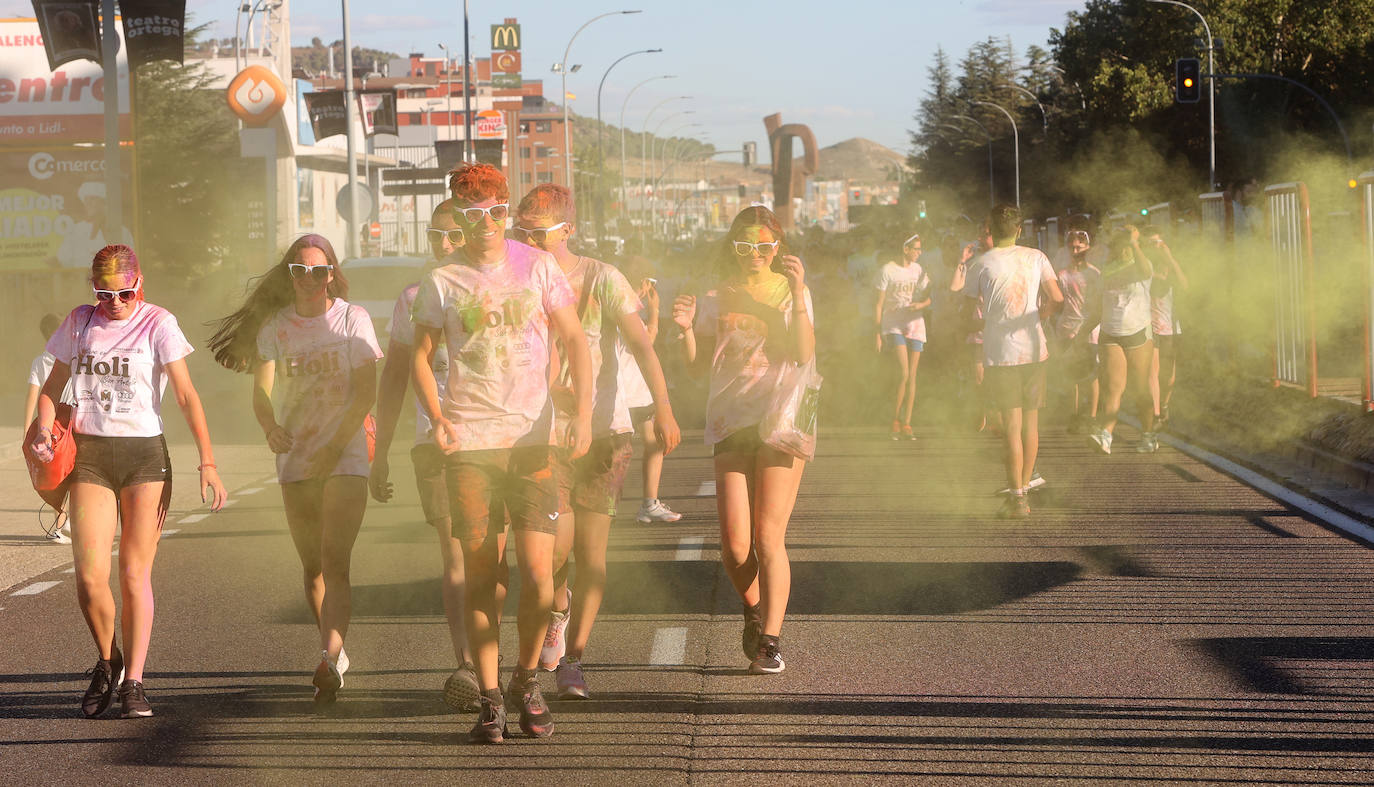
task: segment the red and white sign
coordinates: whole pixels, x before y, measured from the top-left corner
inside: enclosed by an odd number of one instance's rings
[[[260,65],[252,65],[240,72],[228,85],[226,96],[230,109],[249,127],[265,127],[280,110],[287,97],[287,89],[282,81],[269,69]]]
[[[104,79],[101,65],[88,60],[68,62],[54,71],[50,69],[37,21],[33,19],[0,19],[0,147],[32,147],[54,142],[83,142],[104,141]],[[131,138],[132,126],[130,111],[128,69],[121,28],[116,25],[121,41],[117,62],[121,140]]]
[[[507,131],[504,115],[500,110],[482,110],[475,114],[475,138],[480,139],[504,139]]]

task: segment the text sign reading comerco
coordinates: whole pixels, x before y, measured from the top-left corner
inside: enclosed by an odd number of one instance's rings
[[[94,142],[103,140],[104,80],[101,65],[87,60],[71,61],[51,70],[37,22],[31,19],[0,20],[0,147],[32,147],[54,142]],[[121,140],[131,136],[127,58],[121,41],[118,57],[120,132]]]

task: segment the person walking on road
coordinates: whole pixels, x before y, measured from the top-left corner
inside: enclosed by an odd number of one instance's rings
[[[657,437],[657,429],[653,418],[655,409],[652,393],[634,356],[621,340],[616,347],[619,358],[620,389],[624,392],[632,424],[642,440],[641,478],[642,488],[641,505],[635,515],[636,521],[642,524],[679,521],[683,516],[672,509],[660,498],[659,493],[665,454],[664,447]],[[641,280],[637,294],[644,307],[639,314],[651,346],[656,343],[660,316],[660,298],[655,278],[646,277]]]
[[[1114,433],[1123,397],[1129,387],[1139,413],[1141,436],[1137,451],[1154,452],[1158,445],[1153,429],[1153,406],[1149,386],[1149,373],[1153,354],[1150,285],[1154,275],[1153,265],[1139,245],[1139,230],[1130,224],[1112,232],[1109,241],[1109,258],[1102,272],[1103,294],[1101,329],[1103,408],[1098,427],[1089,436],[1101,453],[1111,454]]]
[[[813,362],[816,347],[812,303],[801,259],[786,253],[783,231],[771,209],[753,205],[736,216],[720,250],[723,279],[718,288],[700,300],[687,293],[674,300],[673,313],[688,366],[695,366],[699,356],[696,332],[715,336],[710,363],[705,439],[713,449],[723,565],[744,605],[743,650],[753,673],[779,673],[785,668],[779,639],[790,592],[791,578],[785,536],[805,465],[803,460],[763,443],[759,428],[789,365]]]
[[[303,568],[305,595],[319,627],[320,659],[312,679],[317,706],[334,704],[350,663],[343,647],[351,616],[350,556],[366,509],[370,457],[363,426],[376,395],[376,361],[382,357],[367,310],[346,301],[348,286],[330,242],[312,233],[295,240],[278,263],[263,275],[240,309],[222,320],[210,343],[217,361],[233,371],[253,371],[252,407],[269,448],[276,456],[276,469],[289,529]]]
[[[881,353],[887,346],[895,362],[896,396],[890,435],[891,440],[915,440],[911,424],[916,388],[917,371],[926,340],[925,310],[931,305],[931,279],[918,261],[922,254],[922,242],[919,234],[912,234],[900,246],[900,262],[888,262],[881,269],[876,282],[877,293],[875,306],[876,350]]]
[[[1188,280],[1157,227],[1149,227],[1144,232],[1146,245],[1154,250],[1159,262],[1154,268],[1154,278],[1151,283],[1151,327],[1155,345],[1150,373],[1150,385],[1155,417],[1156,431],[1168,422],[1169,406],[1176,381],[1178,346],[1181,340],[1182,330],[1176,311],[1175,293],[1189,288]]]
[[[202,405],[184,360],[193,350],[171,312],[145,301],[142,274],[135,251],[126,245],[108,245],[96,253],[91,265],[91,282],[97,305],[82,305],[71,311],[49,340],[46,348],[55,359],[37,400],[38,431],[32,449],[38,458],[51,460],[56,405],[70,381],[78,399],[72,421],[76,450],[75,465],[68,477],[78,601],[99,653],[80,707],[92,719],[105,711],[117,693],[122,718],[148,717],[154,715],[142,682],[154,615],[152,567],[171,496],[171,469],[160,408],[168,380],[198,449],[201,498],[218,512],[227,497],[218,473]],[[116,527],[120,528],[119,570],[122,605],[120,622],[127,653],[120,653],[115,635],[115,601],[109,586],[112,549]]]
[[[1099,394],[1097,371],[1099,363],[1098,344],[1101,298],[1101,272],[1088,261],[1092,242],[1087,230],[1072,230],[1067,233],[1066,244],[1069,254],[1068,266],[1058,272],[1058,281],[1065,302],[1054,324],[1056,357],[1054,363],[1061,371],[1061,379],[1066,381],[1071,399],[1070,434],[1083,434],[1091,428],[1097,413]]]
[[[559,473],[551,452],[556,435],[549,392],[550,328],[561,338],[575,403],[564,439],[572,461],[587,453],[591,439],[593,385],[588,346],[579,321],[571,288],[551,254],[505,238],[510,191],[503,173],[489,164],[462,164],[450,174],[450,189],[465,242],[448,265],[430,271],[421,283],[414,306],[415,340],[411,374],[423,409],[432,422],[435,442],[443,453],[453,529],[462,546],[466,577],[467,631],[482,693],[478,722],[469,734],[474,742],[501,743],[506,733],[507,696],[519,713],[521,730],[534,738],[553,734],[553,719],[539,687],[537,669],[553,601],[553,554],[559,516]],[[498,575],[504,548],[502,510],[510,516],[521,575],[518,661],[504,697],[498,684]],[[448,348],[450,368],[442,396],[433,375],[433,355],[442,343]]]
[[[446,705],[458,712],[476,712],[479,708],[480,688],[467,642],[464,606],[464,564],[460,542],[453,536],[448,493],[444,478],[443,456],[431,436],[431,423],[416,400],[416,438],[410,453],[420,502],[426,521],[436,529],[442,561],[441,595],[454,655],[459,666],[445,681],[442,694]],[[389,344],[378,390],[376,452],[368,482],[373,499],[384,504],[393,497],[393,486],[389,479],[388,455],[409,384],[415,332],[410,314],[419,288],[419,281],[407,286],[397,299],[391,318]],[[425,272],[444,263],[465,240],[453,214],[453,200],[445,200],[434,208],[427,231],[432,254]],[[447,378],[449,361],[446,348],[439,346],[434,353],[432,369],[436,385],[442,388]]]
[[[1000,515],[1007,518],[1026,519],[1030,514],[1028,494],[1038,453],[1038,410],[1045,405],[1048,347],[1040,319],[1041,294],[1048,297],[1051,313],[1063,300],[1051,262],[1040,250],[1015,244],[1022,229],[1020,211],[1015,206],[1003,204],[993,207],[988,221],[995,247],[984,253],[968,273],[964,293],[977,301],[984,316],[983,337],[984,383],[988,399],[1001,411],[1005,462],[1010,491]]]
[[[556,685],[560,698],[589,698],[581,661],[605,590],[608,539],[632,456],[633,423],[620,380],[618,347],[623,340],[643,374],[653,398],[656,440],[667,454],[680,442],[680,433],[669,402],[665,379],[651,341],[638,314],[642,303],[624,275],[610,264],[572,253],[567,246],[576,222],[572,193],[562,185],[544,184],[528,193],[517,208],[516,233],[530,246],[553,255],[572,289],[579,319],[588,344],[594,385],[590,449],[586,455],[573,461],[564,447],[555,449],[554,456],[559,465],[560,507],[553,561],[555,587],[551,615],[540,658],[540,668],[556,671]],[[570,369],[562,367],[552,390],[557,429],[565,431],[576,414]],[[570,552],[576,561],[576,594],[569,593]]]

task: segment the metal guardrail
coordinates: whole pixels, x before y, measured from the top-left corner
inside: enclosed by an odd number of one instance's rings
[[[1314,292],[1315,278],[1308,190],[1303,182],[1270,185],[1264,189],[1266,227],[1273,253],[1275,278],[1275,311],[1274,382],[1304,388],[1313,399],[1318,396],[1318,376]]]

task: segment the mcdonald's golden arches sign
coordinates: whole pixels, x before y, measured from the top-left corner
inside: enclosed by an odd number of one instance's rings
[[[491,48],[493,52],[500,51],[517,51],[521,49],[521,38],[520,25],[513,20],[508,20],[504,23],[491,25]]]

